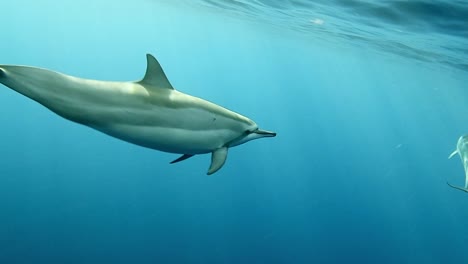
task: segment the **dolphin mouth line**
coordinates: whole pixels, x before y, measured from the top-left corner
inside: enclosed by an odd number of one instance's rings
[[[274,137],[278,134],[277,133],[269,131],[258,129],[255,130],[250,133],[253,133],[266,136],[267,137]]]

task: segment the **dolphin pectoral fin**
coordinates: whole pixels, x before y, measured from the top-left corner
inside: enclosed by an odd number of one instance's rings
[[[456,189],[466,192],[468,192],[468,188],[461,187],[455,186],[447,182],[448,185],[453,188]]]
[[[174,159],[171,163],[170,161],[170,164],[178,163],[177,162],[183,161],[195,155],[185,154],[183,155],[175,160]]]
[[[138,82],[143,85],[148,89],[156,92],[160,89],[167,89],[172,90],[174,89],[167,78],[161,66],[154,56],[147,54],[147,67],[146,72],[144,78]]]
[[[450,154],[448,158],[449,159],[453,158],[452,157],[458,153],[458,150],[456,150]]]
[[[212,152],[211,163],[210,167],[207,173],[207,175],[210,175],[216,172],[223,166],[225,162],[227,157],[228,149],[227,147],[224,147],[217,149]]]

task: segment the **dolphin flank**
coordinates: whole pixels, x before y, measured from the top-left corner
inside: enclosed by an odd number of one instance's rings
[[[143,79],[135,82],[117,82],[83,79],[44,69],[34,67],[10,65],[0,65],[0,83],[31,99],[36,101],[62,117],[74,122],[82,124],[109,135],[134,144],[153,149],[183,155],[170,163],[179,162],[198,154],[212,153],[211,162],[207,175],[213,174],[223,166],[227,157],[228,149],[255,139],[266,137],[275,137],[276,133],[259,129],[255,122],[246,117],[210,102],[178,91],[172,87],[158,61],[151,55],[147,53],[147,69]]]

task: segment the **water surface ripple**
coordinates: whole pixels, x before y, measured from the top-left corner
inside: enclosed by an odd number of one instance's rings
[[[379,50],[423,61],[438,63],[468,71],[468,1],[432,0],[393,1],[387,0],[374,1],[368,0],[317,0],[313,1],[301,0],[197,0],[189,2],[208,7],[218,11],[226,12],[236,16],[263,21],[278,26],[290,29],[311,37],[318,37],[333,41],[348,42],[357,45],[370,46]]]

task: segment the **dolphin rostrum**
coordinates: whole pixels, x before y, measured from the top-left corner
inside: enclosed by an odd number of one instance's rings
[[[468,192],[468,135],[465,135],[460,137],[457,143],[456,149],[449,157],[449,159],[453,157],[454,155],[459,154],[460,157],[465,171],[465,183],[464,187],[455,186],[447,182],[448,185],[453,188],[466,192]]]
[[[269,137],[275,137],[276,133],[259,129],[256,123],[246,117],[210,102],[175,90],[168,80],[159,63],[152,55],[147,54],[147,67],[145,76],[142,80],[134,82],[114,82],[83,79],[44,69],[34,67],[10,65],[0,65],[0,83],[36,101],[66,119],[85,125],[109,135],[134,144],[170,153],[177,153],[183,155],[170,163],[179,162],[198,154],[212,153],[211,162],[207,175],[213,174],[223,166],[227,158],[228,148],[236,146],[258,138]]]

